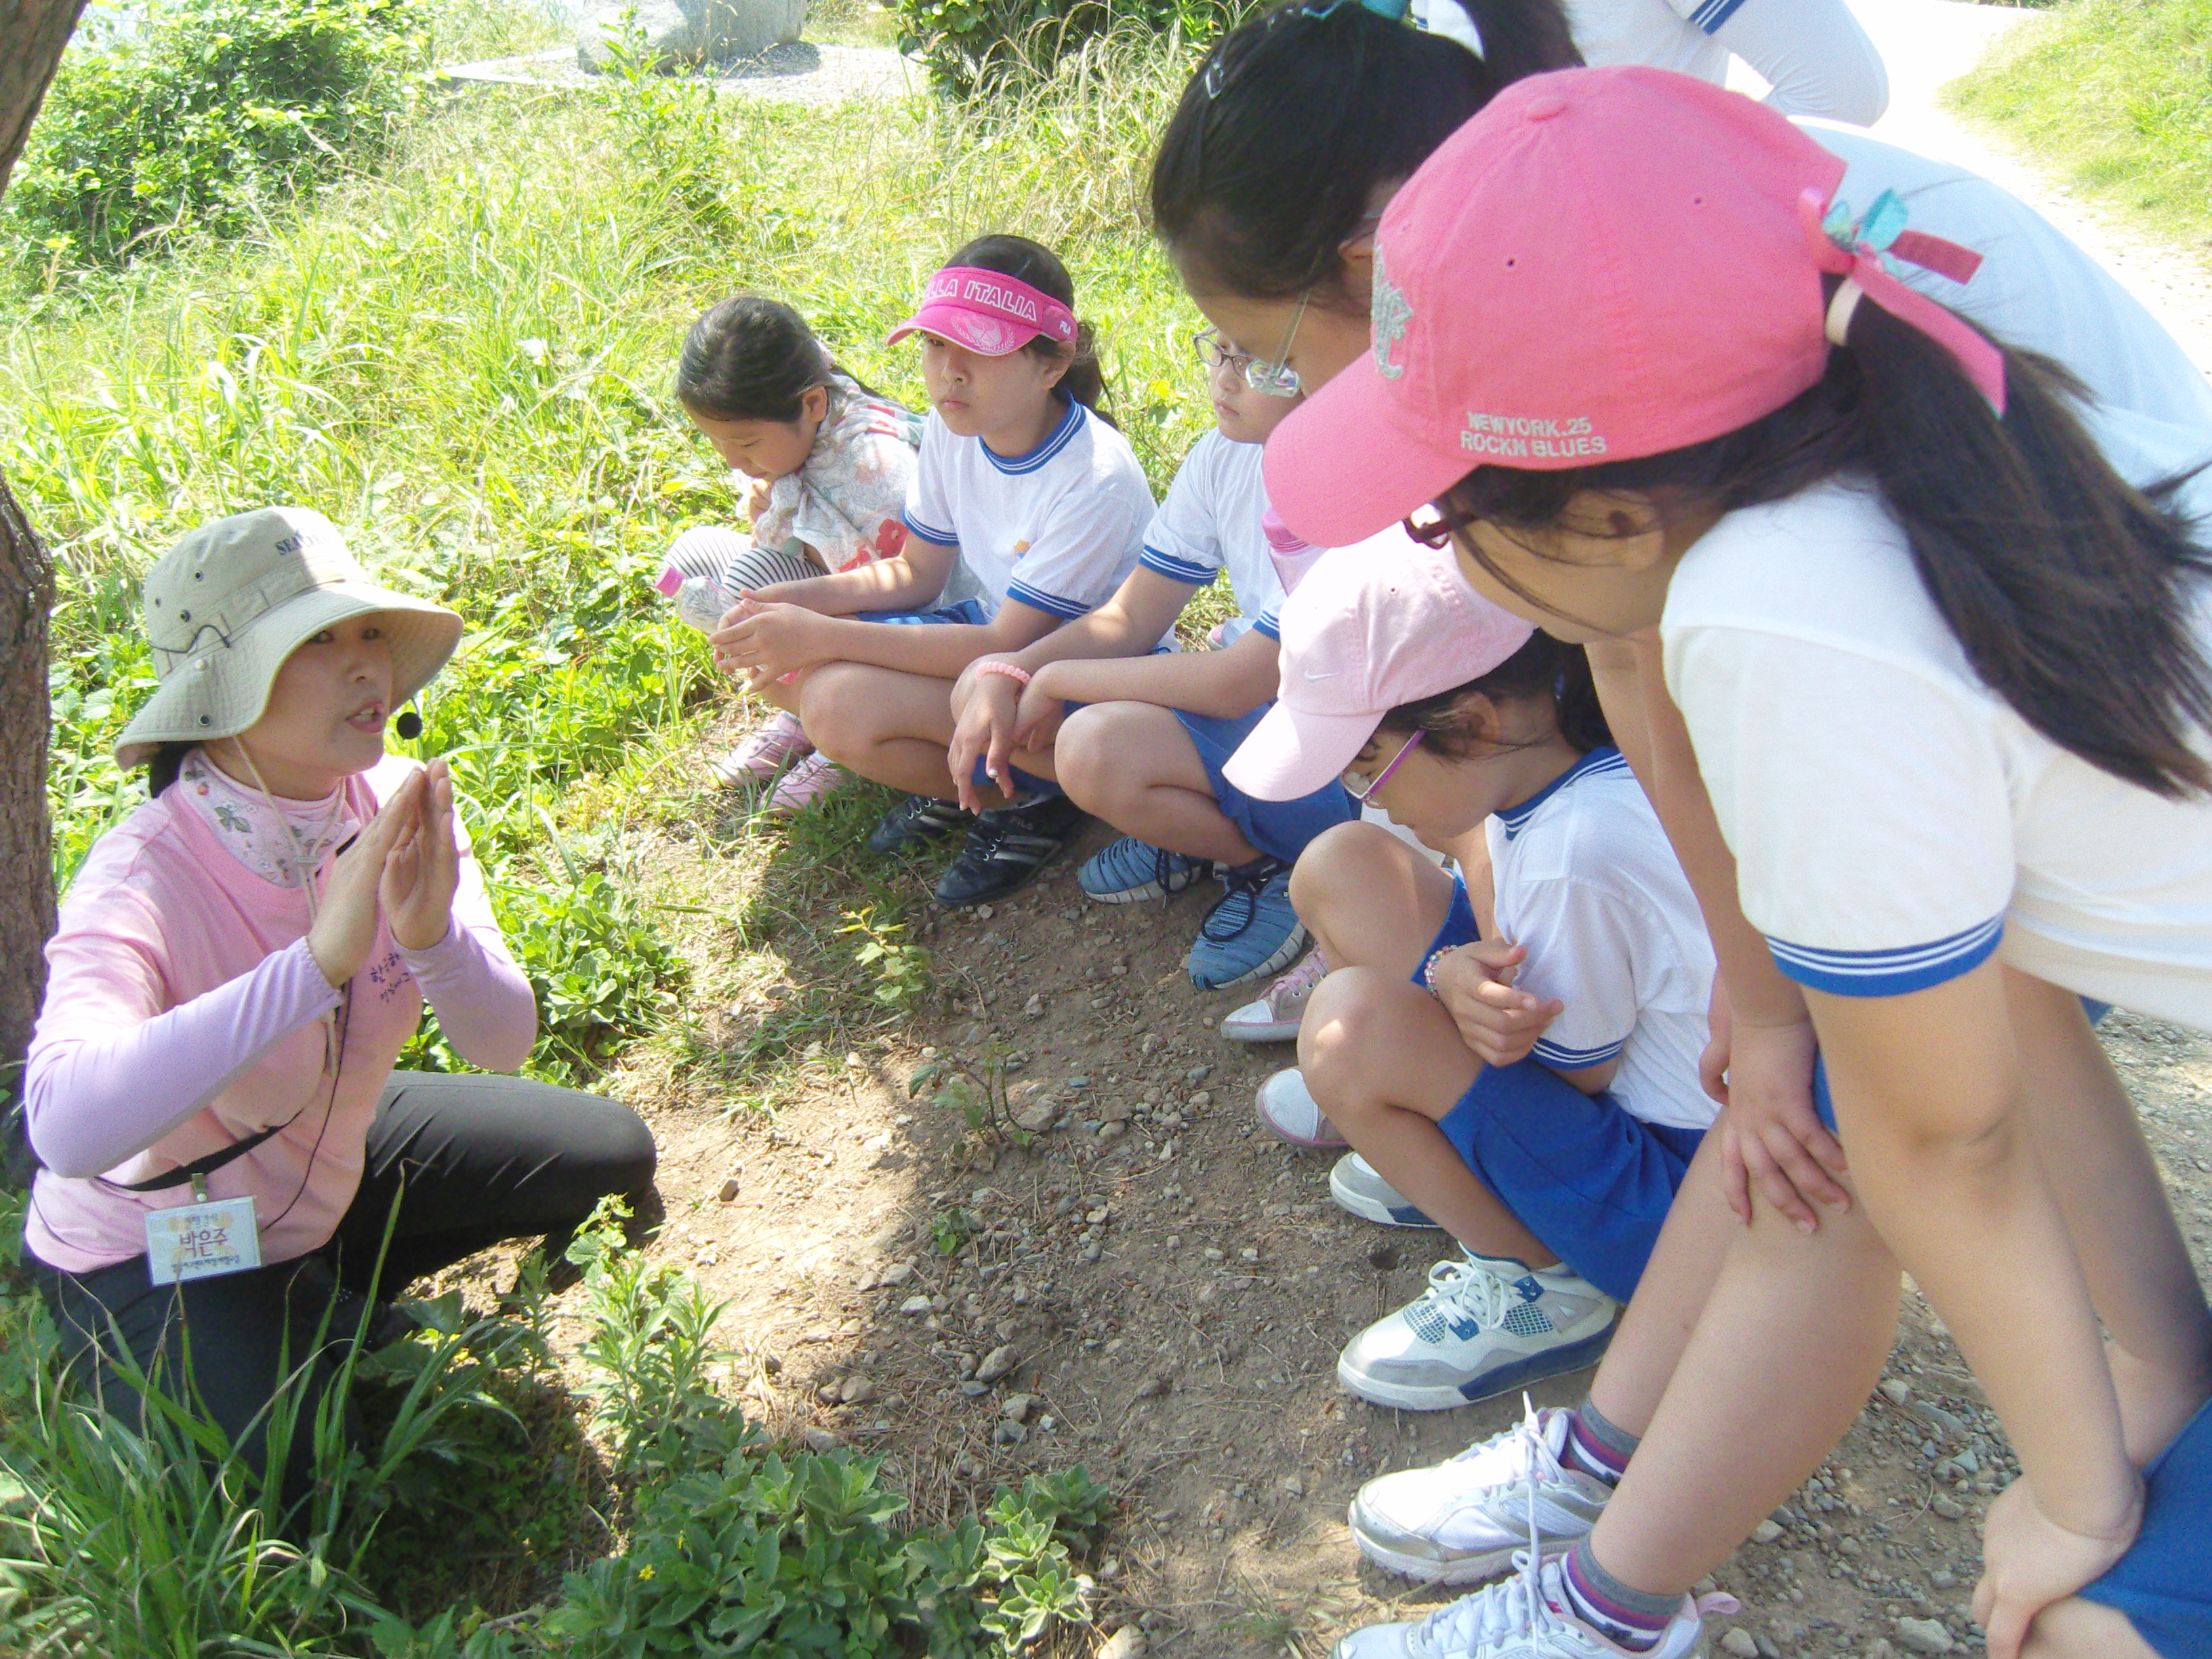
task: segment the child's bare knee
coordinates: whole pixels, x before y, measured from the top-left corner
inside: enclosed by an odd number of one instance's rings
[[[1310,1090],[1334,1106],[1340,1100],[1349,1104],[1359,1094],[1358,1079],[1374,1074],[1376,1044],[1388,1042],[1397,1023],[1388,1008],[1388,977],[1365,967],[1349,967],[1332,972],[1313,993],[1300,1027],[1297,1043],[1300,1063]]]
[[[1333,908],[1366,891],[1377,859],[1387,858],[1400,843],[1380,826],[1355,820],[1334,825],[1314,838],[1301,853],[1292,872],[1290,896],[1294,908],[1309,923],[1328,915]]]
[[[870,711],[871,703],[860,684],[867,674],[852,665],[830,663],[810,672],[801,689],[799,714],[808,737],[821,751],[833,760],[843,762],[868,750],[877,735],[877,723]]]

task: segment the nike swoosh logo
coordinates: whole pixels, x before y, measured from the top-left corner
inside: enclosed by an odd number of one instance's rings
[[[1304,671],[1304,678],[1309,681],[1320,680],[1337,677],[1340,671],[1331,671],[1325,672],[1316,672],[1312,671]]]

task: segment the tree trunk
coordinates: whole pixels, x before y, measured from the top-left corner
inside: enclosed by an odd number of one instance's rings
[[[43,945],[54,927],[56,908],[45,791],[51,718],[46,689],[48,620],[54,599],[52,568],[45,549],[0,476],[0,1095],[12,1092],[15,1069],[26,1050],[44,985]]]
[[[52,566],[45,548],[0,475],[0,1097],[11,1092],[45,986],[43,947],[56,922],[46,784],[51,717],[47,693],[48,622],[54,599]],[[4,188],[86,0],[0,0],[0,193]]]

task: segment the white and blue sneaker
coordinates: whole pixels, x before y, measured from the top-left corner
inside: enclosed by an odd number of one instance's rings
[[[1463,1252],[1431,1267],[1425,1295],[1365,1329],[1341,1351],[1338,1378],[1345,1389],[1377,1405],[1416,1411],[1452,1409],[1552,1376],[1595,1364],[1610,1340],[1620,1304],[1564,1265],[1534,1271],[1510,1259],[1482,1258]]]
[[[1527,1549],[1532,1522],[1546,1558],[1565,1553],[1590,1531],[1614,1492],[1605,1481],[1568,1467],[1562,1460],[1574,1413],[1564,1407],[1534,1408],[1524,1398],[1524,1419],[1441,1463],[1383,1474],[1362,1486],[1349,1508],[1348,1523],[1356,1543],[1366,1558],[1389,1571],[1424,1583],[1455,1586],[1479,1583],[1510,1569],[1516,1552]]]
[[[1086,896],[1101,902],[1121,904],[1170,896],[1213,872],[1212,861],[1192,858],[1124,836],[1087,859],[1079,871],[1079,882]]]
[[[1289,964],[1304,947],[1309,935],[1289,900],[1290,863],[1265,855],[1249,863],[1217,871],[1226,891],[1204,920],[1186,962],[1193,983],[1200,989],[1228,989],[1275,973]]]
[[[1525,1545],[1515,1556],[1516,1575],[1455,1601],[1417,1621],[1370,1626],[1349,1633],[1335,1644],[1330,1659],[1625,1659],[1626,1650],[1568,1611],[1560,1561],[1543,1559]],[[1690,1659],[1701,1644],[1704,1612],[1738,1612],[1735,1599],[1717,1594],[1697,1601],[1686,1596],[1654,1647],[1639,1651],[1638,1659]]]
[[[1331,1170],[1330,1197],[1346,1212],[1382,1225],[1433,1229],[1435,1223],[1386,1182],[1362,1156],[1353,1152],[1339,1159]]]

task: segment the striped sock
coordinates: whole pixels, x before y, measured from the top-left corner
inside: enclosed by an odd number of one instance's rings
[[[1607,1420],[1588,1397],[1572,1413],[1561,1461],[1570,1468],[1597,1479],[1610,1486],[1618,1484],[1640,1440]]]
[[[1656,1646],[1680,1607],[1682,1597],[1654,1595],[1633,1589],[1612,1577],[1595,1561],[1586,1538],[1577,1544],[1563,1563],[1561,1581],[1567,1612],[1617,1645],[1632,1652],[1644,1652]]]

